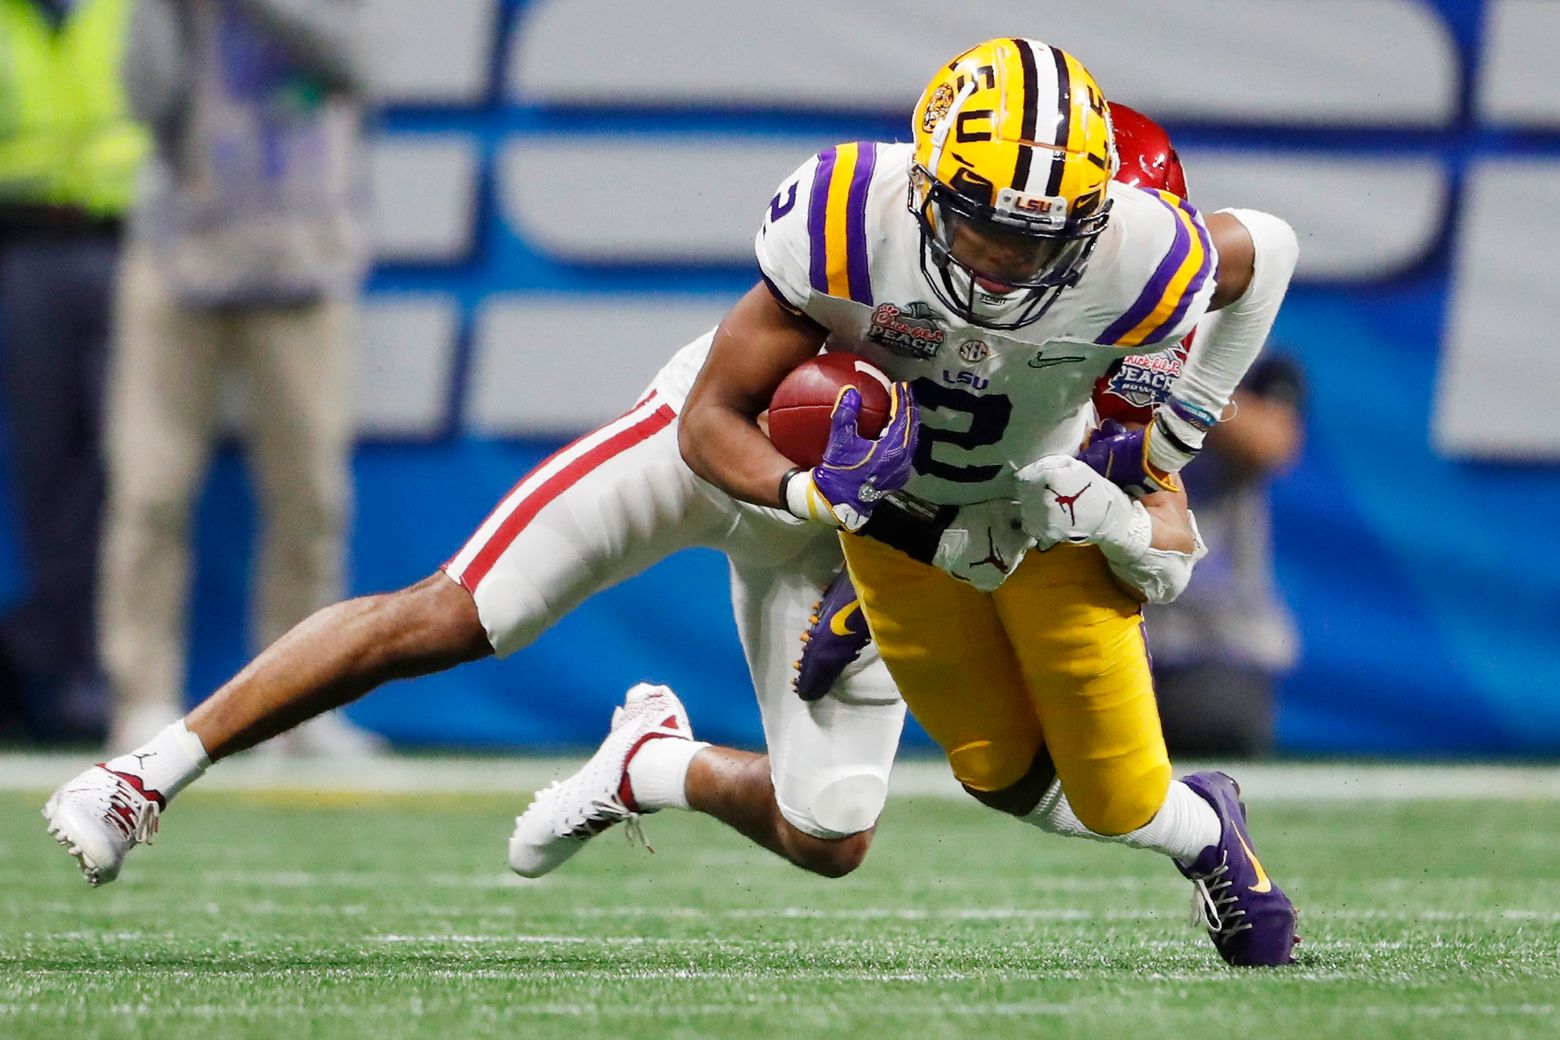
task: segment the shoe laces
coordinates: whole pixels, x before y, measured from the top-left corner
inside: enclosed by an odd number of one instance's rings
[[[654,849],[645,836],[640,822],[641,812],[629,809],[617,793],[626,767],[620,754],[607,754],[605,745],[580,771],[568,777],[553,781],[537,792],[527,813],[538,810],[551,816],[554,833],[559,837],[592,838],[620,822],[626,823],[625,832],[630,845],[638,845],[653,853]],[[659,714],[666,710],[665,705],[646,699],[615,708],[610,731],[615,734],[624,726],[645,716]],[[570,806],[566,811],[560,811],[560,804]],[[591,793],[582,797],[581,790]]]
[[[625,834],[630,845],[642,847],[653,854],[655,850],[645,835],[642,824],[642,814],[629,810],[617,799],[597,798],[586,804],[584,808],[557,817],[554,830],[561,837],[594,837],[620,822],[625,824]],[[554,801],[559,797],[566,781],[554,781],[536,794],[535,802]]]
[[[1253,923],[1246,919],[1246,910],[1239,907],[1239,897],[1233,890],[1233,883],[1229,876],[1228,851],[1223,851],[1219,864],[1205,874],[1193,878],[1194,890],[1192,901],[1191,924],[1204,926],[1218,943],[1224,942],[1241,932],[1253,928]]]
[[[152,845],[160,824],[160,810],[155,802],[148,801],[135,829],[134,839],[138,844]]]
[[[96,789],[100,813],[133,844],[152,845],[160,823],[160,808],[156,801],[143,796],[117,775],[113,775],[113,783],[106,788]]]
[[[642,815],[637,813],[630,813],[625,821],[625,836],[630,847],[638,846],[644,848],[649,854],[654,854],[655,850],[644,833],[642,822]]]

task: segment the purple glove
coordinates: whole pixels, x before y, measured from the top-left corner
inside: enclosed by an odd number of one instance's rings
[[[1130,431],[1114,419],[1106,419],[1093,434],[1077,458],[1135,498],[1156,491],[1181,491],[1181,485],[1174,474],[1160,472],[1149,463],[1147,457],[1148,442],[1153,425]]]
[[[876,502],[889,492],[903,488],[911,474],[918,429],[918,412],[908,384],[900,381],[891,389],[889,419],[876,440],[863,437],[857,432],[857,419],[861,403],[860,392],[850,386],[842,391],[832,412],[830,436],[821,463],[808,472],[795,472],[786,479],[784,495],[788,509],[798,516],[857,531],[868,521]]]

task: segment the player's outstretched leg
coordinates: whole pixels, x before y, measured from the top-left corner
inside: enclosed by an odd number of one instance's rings
[[[1274,966],[1292,963],[1297,916],[1293,903],[1273,882],[1256,856],[1246,826],[1246,809],[1237,783],[1225,773],[1209,771],[1190,774],[1182,782],[1211,804],[1220,820],[1221,838],[1189,864],[1178,864],[1183,874],[1195,883],[1194,902],[1218,951],[1229,964],[1244,966]]]
[[[511,867],[525,877],[540,877],[561,865],[590,839],[614,825],[669,805],[688,804],[680,789],[689,761],[708,744],[692,740],[692,728],[680,699],[667,687],[640,683],[629,690],[622,706],[614,710],[611,731],[595,754],[576,773],[537,792],[530,806],[517,818],[508,848]],[[675,791],[657,792],[636,789],[630,777],[630,765],[643,756],[675,756],[681,768],[656,769],[654,773],[676,776]]]
[[[199,741],[178,721],[137,751],[91,767],[57,789],[42,809],[49,833],[75,858],[86,880],[95,887],[115,880],[129,851],[137,844],[151,844],[158,827],[160,814],[171,797],[203,772],[209,762]]]

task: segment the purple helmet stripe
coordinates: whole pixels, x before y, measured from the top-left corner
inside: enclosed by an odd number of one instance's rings
[[[1177,206],[1192,217],[1203,252],[1202,264],[1184,291],[1175,309],[1167,319],[1144,337],[1143,342],[1156,342],[1170,332],[1184,317],[1192,301],[1204,286],[1214,269],[1214,253],[1208,232],[1198,217],[1197,211],[1185,200],[1177,200]]]
[[[854,302],[871,305],[873,300],[869,269],[866,224],[866,207],[868,191],[875,167],[876,155],[876,143],[859,141],[856,161],[847,197],[846,234],[847,272],[851,298]]]
[[[828,195],[836,160],[836,148],[830,148],[819,154],[809,198],[808,222],[810,253],[810,284],[814,291],[828,293],[828,260],[826,234],[826,220]]]
[[[1177,218],[1174,240],[1144,289],[1130,308],[1106,329],[1095,342],[1102,344],[1113,344],[1125,336],[1151,314],[1159,303],[1170,283],[1190,252],[1191,238],[1183,223]]]

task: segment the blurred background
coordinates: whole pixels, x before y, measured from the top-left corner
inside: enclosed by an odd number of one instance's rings
[[[1194,203],[1273,210],[1298,228],[1303,260],[1272,344],[1303,371],[1305,444],[1271,483],[1272,573],[1294,627],[1282,639],[1293,662],[1279,680],[1274,743],[1279,752],[1459,756],[1560,754],[1559,560],[1550,535],[1560,511],[1560,297],[1552,287],[1560,249],[1560,4],[1545,0],[1094,0],[1090,2],[854,5],[798,0],[778,7],[671,0],[159,0],[168,9],[236,9],[264,29],[268,10],[354,8],[366,101],[361,206],[370,263],[359,304],[355,388],[340,403],[355,429],[346,580],[351,593],[400,587],[434,571],[528,468],[569,438],[625,410],[673,351],[704,330],[756,279],[751,240],[773,189],[807,155],[844,139],[904,140],[909,110],[932,68],[989,35],[1029,34],[1068,49],[1089,66],[1107,93],[1164,123],[1181,151]],[[756,746],[760,730],[730,615],[723,559],[695,551],[593,601],[514,658],[386,688],[347,710],[352,721],[401,745],[553,747],[594,744],[624,687],[647,677],[677,687],[707,740]],[[218,452],[196,500],[186,696],[204,696],[250,657],[257,498],[231,439]],[[15,460],[41,428],[12,421],[0,531],[0,614],[22,610],[39,585]],[[50,727],[21,663],[9,663],[10,736],[81,735],[93,720]],[[55,27],[104,0],[2,0],[8,16],[30,6]],[[88,232],[114,232],[129,201],[106,208],[70,204]],[[255,411],[236,387],[221,396],[222,429],[235,434]],[[9,295],[0,295],[0,356],[25,347]],[[31,236],[36,201],[22,198],[0,149],[0,175]],[[0,62],[0,139],[19,118]],[[85,595],[70,605],[86,625],[92,611]],[[72,551],[96,555],[95,535]]]

